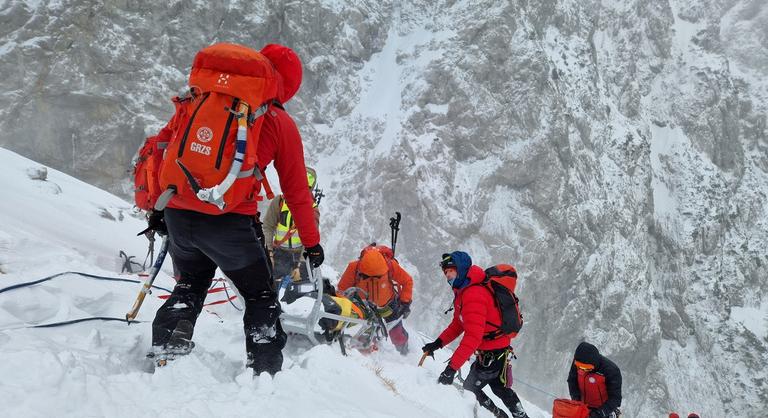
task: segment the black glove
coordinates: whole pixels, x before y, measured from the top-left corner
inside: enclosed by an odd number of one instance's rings
[[[451,385],[453,382],[456,372],[456,370],[452,369],[449,364],[449,366],[446,366],[445,370],[441,373],[438,379],[438,383],[446,385]]]
[[[441,338],[438,338],[434,341],[426,344],[422,347],[422,351],[430,354],[439,349],[443,347],[443,342],[439,339]]]
[[[404,319],[408,317],[410,314],[411,310],[410,308],[411,302],[400,302],[399,315],[401,317]]]
[[[144,230],[138,233],[137,236],[145,234],[151,231],[155,232],[162,236],[168,235],[167,227],[164,221],[164,211],[154,211],[154,210],[149,213],[147,220],[148,220],[148,227]]]
[[[590,410],[589,418],[606,418],[607,416],[603,411],[602,409],[598,408],[594,409]]]
[[[318,243],[317,245],[307,248],[304,253],[304,257],[308,258],[313,268],[316,268],[323,264],[324,258],[324,252],[322,246]]]

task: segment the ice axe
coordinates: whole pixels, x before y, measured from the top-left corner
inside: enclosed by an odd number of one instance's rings
[[[169,239],[167,235],[164,235],[160,250],[147,278],[143,284],[141,289],[130,311],[125,316],[127,323],[135,319],[146,295],[150,293],[152,285],[161,268],[168,251],[169,243]]]
[[[391,237],[392,247],[392,252],[394,257],[396,249],[397,237],[399,229],[399,225],[401,220],[401,213],[396,211],[396,216],[390,218]]]
[[[434,361],[434,357],[433,352],[425,351],[422,356],[418,364],[418,367],[421,367],[428,356],[433,358]]]

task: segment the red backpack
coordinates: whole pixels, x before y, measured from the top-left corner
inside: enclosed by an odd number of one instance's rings
[[[588,406],[582,402],[566,399],[555,399],[553,405],[552,418],[588,418],[590,412]]]
[[[140,150],[134,164],[134,186],[135,202],[137,207],[143,210],[150,210],[154,208],[155,203],[162,192],[159,182],[159,169],[164,157],[164,153],[173,134],[173,130],[168,127],[173,125],[176,117],[187,108],[182,104],[183,100],[177,97],[173,99],[176,107],[176,113],[170,123],[160,131],[157,135],[147,138],[144,144]]]
[[[271,62],[259,52],[237,44],[219,43],[203,49],[195,56],[189,80],[191,97],[174,99],[177,109],[171,123],[158,136],[149,138],[140,152],[135,174],[137,206],[143,209],[153,206],[160,210],[171,197],[177,207],[215,215],[230,211],[246,200],[256,199],[263,176],[259,169],[256,152],[264,114],[277,96],[278,76]],[[161,151],[163,142],[168,144],[165,152]]]
[[[514,338],[521,329],[523,325],[523,318],[520,310],[518,297],[514,293],[517,280],[517,274],[516,270],[512,265],[506,264],[499,264],[485,269],[486,279],[481,283],[490,290],[494,297],[494,301],[501,314],[501,324],[491,324],[499,329],[485,335],[484,339],[492,340],[502,335],[510,335]]]

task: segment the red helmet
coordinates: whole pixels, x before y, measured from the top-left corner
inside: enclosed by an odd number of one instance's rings
[[[284,104],[293,97],[300,87],[302,80],[302,65],[299,57],[292,49],[282,45],[276,44],[267,44],[260,52],[270,60],[275,68],[280,77],[281,81],[278,91],[278,100]]]

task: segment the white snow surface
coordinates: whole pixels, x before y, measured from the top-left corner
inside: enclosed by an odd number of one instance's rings
[[[377,352],[365,355],[353,350],[344,358],[337,345],[312,347],[295,336],[289,339],[283,370],[274,377],[263,375],[255,377],[246,369],[241,313],[228,303],[209,306],[202,312],[195,330],[196,347],[191,354],[155,370],[145,356],[150,346],[151,321],[165,291],[156,290],[146,299],[137,319],[140,323],[94,321],[49,328],[30,328],[31,326],[96,316],[123,318],[136,297],[140,284],[97,280],[69,274],[38,284],[3,292],[7,287],[67,271],[138,280],[137,275],[119,274],[118,253],[121,249],[141,260],[146,250],[146,239],[135,234],[146,225],[133,212],[130,203],[50,168],[46,180],[32,180],[28,173],[35,173],[43,166],[0,148],[0,188],[5,196],[0,202],[0,389],[1,416],[16,417],[170,417],[253,416],[276,417],[491,417],[490,413],[477,406],[473,395],[435,383],[450,353],[444,349],[422,367],[417,367],[423,338],[411,328],[411,353],[403,357],[386,341]],[[166,288],[173,288],[169,261],[154,284]],[[524,401],[531,418],[548,417],[546,413]]]

